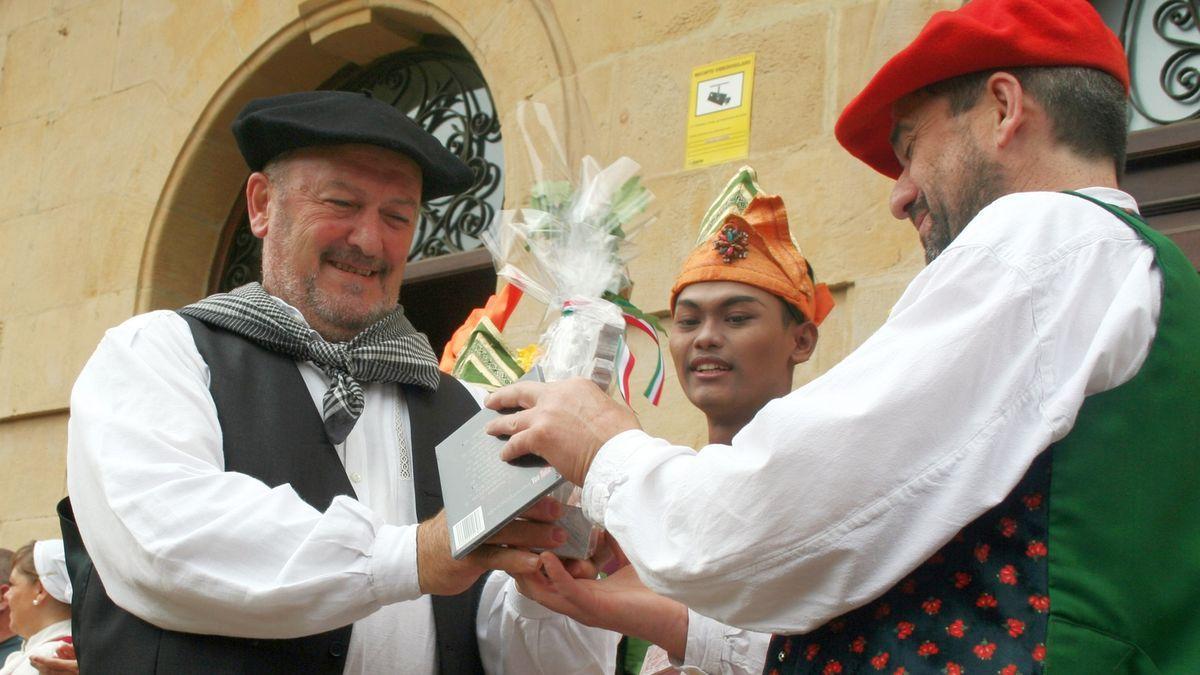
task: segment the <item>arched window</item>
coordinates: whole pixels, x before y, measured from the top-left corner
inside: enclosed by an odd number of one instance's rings
[[[1128,55],[1133,83],[1131,93],[1130,130],[1135,131],[1200,118],[1200,17],[1196,16],[1198,5],[1194,0],[1098,0],[1094,5],[1121,40]]]
[[[499,122],[492,96],[480,70],[468,54],[454,43],[408,50],[381,57],[367,66],[348,65],[318,88],[365,92],[400,109],[443,143],[472,169],[476,180],[469,191],[424,203],[409,258],[400,299],[413,323],[428,335],[437,351],[473,307],[480,305],[494,289],[495,277],[488,254],[480,248],[479,236],[503,205],[503,151]],[[210,284],[211,292],[225,291],[261,278],[261,241],[250,232],[243,193],[233,208]]]
[[[415,261],[479,248],[479,235],[501,208],[503,199],[502,171],[503,155],[499,122],[491,95],[479,69],[468,54],[423,50],[402,52],[381,58],[366,69],[350,68],[351,73],[341,73],[331,80],[329,88],[353,91],[368,91],[377,99],[388,102],[407,114],[468,164],[474,172],[475,182],[472,188],[463,194],[439,199],[423,205],[422,216],[409,259]]]
[[[1131,75],[1130,129],[1126,170],[1121,186],[1138,200],[1141,212],[1150,224],[1172,238],[1200,269],[1200,184],[1195,177],[1200,174],[1200,0],[1094,0],[1093,4],[1122,41],[1129,59]]]

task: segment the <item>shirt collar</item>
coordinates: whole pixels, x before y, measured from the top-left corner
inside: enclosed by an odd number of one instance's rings
[[[298,309],[273,294],[269,294],[272,300],[274,300],[280,307],[304,326],[309,329],[311,336],[320,337],[318,332],[312,328],[303,315]]]
[[[1133,197],[1127,193],[1114,188],[1102,187],[1090,187],[1074,190],[1079,193],[1105,202],[1140,215],[1137,204]]]

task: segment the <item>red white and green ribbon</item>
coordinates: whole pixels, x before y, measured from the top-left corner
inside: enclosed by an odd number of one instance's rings
[[[656,364],[654,373],[643,394],[654,406],[659,406],[664,386],[665,371],[659,332],[662,330],[654,316],[645,313],[627,300],[613,294],[605,292],[604,298],[620,308],[628,330],[634,328],[646,334],[654,342],[656,350]],[[636,359],[628,347],[627,340],[621,339],[618,345],[615,367],[620,394],[628,405],[631,400],[631,388],[630,381]],[[566,316],[574,313],[574,302],[568,300],[563,306],[562,314]]]
[[[664,381],[664,366],[660,342],[657,333],[651,324],[645,320],[625,312],[624,317],[627,327],[635,328],[643,332],[652,339],[656,347],[656,367],[653,375],[643,394],[656,407],[660,402]],[[625,392],[629,389],[628,379],[632,369],[633,356],[629,354],[630,368],[620,371],[623,381],[621,386]]]
[[[630,378],[636,359],[626,345],[624,338],[619,341],[617,353],[616,371],[617,375],[618,388],[623,400],[630,405]]]
[[[656,350],[656,365],[655,370],[643,394],[655,406],[659,405],[664,386],[665,371],[661,345],[659,338],[660,328],[655,317],[648,315],[624,298],[607,293],[604,297],[621,308],[628,329],[634,328],[646,334],[654,342]],[[627,346],[626,341],[622,341],[618,353],[618,374],[622,395],[628,404],[630,387],[629,380],[635,360]]]

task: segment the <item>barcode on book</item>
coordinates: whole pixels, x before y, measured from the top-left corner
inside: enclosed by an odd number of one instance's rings
[[[485,526],[482,507],[477,508],[453,526],[452,531],[455,542],[458,546],[462,546],[482,532]]]

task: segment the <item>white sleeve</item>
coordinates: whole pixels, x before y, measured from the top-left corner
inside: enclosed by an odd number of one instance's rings
[[[886,323],[856,351],[816,381],[766,405],[728,446],[713,445],[697,453],[631,429],[603,445],[585,480],[585,512],[619,539],[639,576],[650,589],[727,623],[769,633],[804,633],[881,595],[969,523],[1004,498],[1042,450],[1069,430],[1086,390],[1095,389],[1095,354],[1124,364],[1107,370],[1124,375],[1136,370],[1154,333],[1151,313],[1135,306],[1138,339],[1121,348],[1111,336],[1097,346],[1091,342],[1126,309],[1090,308],[1084,299],[1117,297],[1126,278],[1117,274],[1100,280],[1093,271],[1114,265],[1115,248],[1135,272],[1140,307],[1158,288],[1149,247],[1137,242],[1104,242],[1076,253],[1086,270],[1037,282],[985,247],[950,248],[914,281]],[[1043,269],[1056,272],[1068,261],[1058,260]]]
[[[615,632],[586,626],[542,606],[520,593],[511,577],[501,572],[493,572],[488,579],[482,594],[477,621],[477,637],[484,668],[489,675],[509,675],[568,674],[607,675],[615,671],[617,646],[621,636]]]
[[[338,496],[323,514],[308,506],[289,485],[272,488],[245,474],[225,472],[221,430],[209,389],[209,371],[196,349],[187,323],[173,311],[140,315],[109,331],[83,370],[72,392],[68,439],[68,486],[78,524],[94,563],[113,602],[142,619],[170,630],[259,638],[289,638],[333,629],[368,615],[382,605],[419,597],[416,569],[416,526],[389,526],[355,500]]]
[[[707,675],[760,675],[763,671],[771,635],[741,629],[726,625],[688,609],[688,629],[684,661],[671,663],[685,673],[703,673]]]
[[[615,670],[617,645],[621,636],[611,631],[586,626],[546,608],[521,594],[511,577],[501,572],[493,572],[485,583],[477,616],[477,635],[481,658],[488,675],[524,675],[570,673],[607,675]],[[476,385],[463,382],[469,392],[482,405],[488,393]]]
[[[45,658],[58,658],[57,653],[59,648],[66,644],[71,644],[70,642],[60,638],[46,641],[27,651],[26,656],[31,657],[35,656]],[[39,672],[32,665],[27,663],[28,671],[22,669],[14,671],[14,673],[35,672]]]

